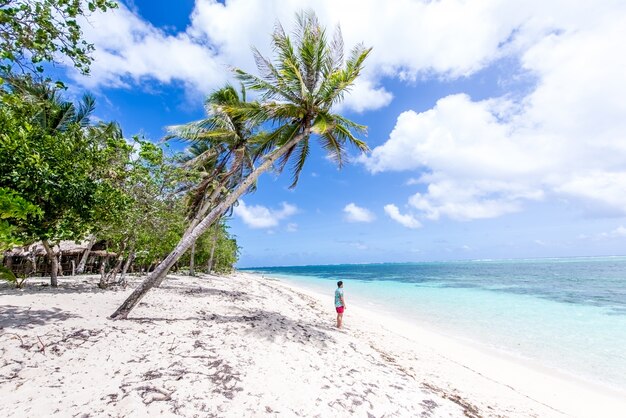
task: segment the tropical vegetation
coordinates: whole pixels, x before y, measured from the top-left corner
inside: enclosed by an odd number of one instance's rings
[[[330,37],[312,12],[298,14],[294,33],[289,36],[279,24],[271,37],[275,55],[271,60],[254,49],[258,75],[234,68],[233,75],[241,84],[240,88],[229,84],[212,92],[205,101],[206,118],[169,128],[165,142],[156,143],[140,136],[128,138],[116,122],[94,121],[95,98],[87,93],[79,100],[68,100],[63,83],[45,76],[45,64],[63,56],[83,73],[88,73],[93,47],[82,39],[78,19],[88,13],[113,9],[116,2],[103,0],[80,1],[76,0],[12,1],[0,2],[0,41],[2,45],[0,95],[0,251],[40,242],[45,249],[52,286],[58,285],[59,252],[55,250],[63,239],[89,243],[73,273],[82,274],[89,254],[96,244],[105,246],[111,257],[101,264],[99,286],[104,289],[114,285],[126,285],[127,272],[135,270],[149,273],[111,317],[124,319],[150,288],[160,285],[171,269],[183,269],[193,276],[198,271],[232,271],[240,252],[236,239],[229,233],[228,220],[240,197],[255,190],[259,176],[270,170],[281,172],[289,166],[294,188],[310,153],[312,140],[317,140],[339,167],[344,163],[348,146],[366,152],[367,146],[359,137],[366,129],[334,111],[361,72],[370,49],[358,44],[346,56],[340,30]],[[184,152],[170,152],[169,141],[187,143]],[[17,276],[4,266],[0,276],[17,284]],[[249,100],[246,92],[253,92],[255,100]],[[39,30],[30,34],[29,25]],[[32,274],[38,265],[32,262]]]
[[[299,14],[293,40],[279,24],[272,37],[272,46],[276,52],[275,63],[263,56],[255,48],[254,53],[260,75],[252,75],[240,69],[234,69],[236,77],[249,89],[256,91],[259,95],[259,101],[240,101],[216,105],[220,112],[232,119],[247,121],[253,128],[267,130],[254,136],[254,129],[249,139],[241,138],[254,144],[253,156],[262,161],[214,206],[192,230],[185,234],[173,250],[137,288],[113,314],[111,318],[124,318],[150,289],[161,282],[169,270],[203,233],[238,201],[240,197],[254,187],[259,176],[274,167],[281,171],[291,160],[292,164],[292,188],[296,185],[309,153],[311,136],[318,138],[324,148],[339,165],[343,163],[347,146],[352,145],[362,151],[368,150],[366,144],[354,135],[365,132],[365,128],[331,111],[333,106],[339,103],[361,72],[364,62],[371,50],[360,44],[354,47],[348,57],[344,58],[344,48],[340,30],[330,41],[313,12]],[[229,167],[236,167],[236,159],[231,159]],[[208,135],[206,139],[210,141],[213,135]]]

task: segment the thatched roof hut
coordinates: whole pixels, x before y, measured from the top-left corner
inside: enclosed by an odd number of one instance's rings
[[[52,248],[54,253],[66,256],[78,255],[83,254],[89,245],[89,241],[76,242],[71,240],[64,240]],[[40,256],[46,256],[46,252],[41,241],[22,247],[16,247],[3,253],[5,257],[19,257]],[[116,256],[116,253],[107,251],[103,242],[100,242],[93,245],[90,254],[96,256]]]
[[[46,252],[42,242],[38,242],[22,247],[16,247],[3,253],[3,257],[2,264],[13,270],[17,274],[32,274],[35,272],[42,275],[46,274],[49,269]],[[59,255],[60,264],[60,271],[69,271],[73,272],[75,267],[88,249],[89,245],[89,241],[76,242],[71,240],[64,240],[52,248],[54,254]],[[85,271],[95,272],[103,264],[116,257],[116,253],[107,251],[106,246],[106,241],[101,241],[94,244],[89,252]]]

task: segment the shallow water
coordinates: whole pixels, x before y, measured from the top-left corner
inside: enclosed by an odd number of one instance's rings
[[[450,335],[475,341],[588,380],[626,390],[626,257],[594,257],[590,258],[574,258],[495,261],[489,260],[419,263],[281,267],[243,269],[282,278],[313,290],[328,293],[331,301],[336,280],[343,280],[348,305],[351,296],[361,305],[368,306],[435,329]]]

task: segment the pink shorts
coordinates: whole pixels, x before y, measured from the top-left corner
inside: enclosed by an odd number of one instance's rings
[[[340,307],[336,307],[336,309],[337,313],[342,314],[344,313],[344,307],[342,306]]]

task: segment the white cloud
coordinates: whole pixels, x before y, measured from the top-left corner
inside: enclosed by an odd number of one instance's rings
[[[626,3],[621,0],[609,0],[593,3],[574,0],[530,0],[522,2],[491,0],[472,2],[459,0],[429,1],[398,0],[381,5],[377,0],[348,0],[340,2],[328,0],[231,0],[223,4],[212,0],[197,0],[188,29],[172,36],[146,22],[123,6],[103,15],[96,13],[84,27],[87,38],[97,45],[91,78],[80,78],[87,85],[129,86],[153,79],[163,83],[182,82],[188,90],[204,93],[222,84],[228,77],[227,64],[255,71],[250,46],[255,45],[265,54],[271,55],[269,36],[277,19],[290,31],[295,11],[312,7],[329,30],[340,22],[347,49],[358,42],[375,48],[358,83],[342,107],[360,112],[386,106],[393,98],[381,84],[383,76],[406,80],[467,77],[503,57],[513,57],[537,81],[534,90],[521,100],[507,96],[478,101],[460,93],[440,99],[434,108],[420,113],[409,110],[401,114],[387,142],[374,150],[371,156],[362,160],[370,171],[414,170],[427,189],[409,198],[409,205],[421,217],[436,219],[443,216],[458,219],[487,218],[522,210],[526,201],[557,197],[581,204],[590,212],[626,214],[626,99],[626,54],[622,54],[626,30]]]
[[[617,8],[601,17],[596,10],[587,22],[581,20],[575,30],[552,33],[528,47],[521,57],[522,66],[538,79],[536,89],[519,101],[506,97],[475,101],[462,93],[440,99],[432,109],[422,112],[406,111],[400,115],[387,141],[359,160],[373,173],[404,170],[418,173],[420,182],[426,185],[426,190],[409,198],[408,202],[419,215],[433,220],[444,216],[456,219],[490,218],[521,210],[526,201],[559,198],[581,206],[591,213],[626,215],[626,128],[626,75],[621,69],[626,67],[626,55],[619,53],[626,35],[626,10]],[[572,10],[561,19],[571,23]]]
[[[102,85],[116,87],[125,87],[151,80],[163,83],[181,82],[191,91],[197,90],[207,92],[225,82],[228,76],[226,64],[210,47],[185,33],[170,35],[148,23],[120,4],[119,8],[105,13],[97,13],[82,25],[87,40],[95,44],[94,60],[89,77],[82,77],[75,73],[74,77],[83,84],[92,88]]]
[[[409,214],[401,214],[397,206],[392,204],[384,205],[384,209],[388,216],[394,220],[407,228],[416,229],[422,226],[420,222],[413,216]]]
[[[360,207],[353,203],[349,203],[349,204],[345,206],[343,210],[346,214],[346,219],[350,222],[364,222],[368,223],[373,221],[376,218],[372,212],[365,208]]]
[[[261,205],[255,205],[247,206],[242,199],[234,209],[234,214],[241,218],[244,223],[254,229],[271,228],[278,226],[280,221],[291,216],[297,212],[296,206],[283,202],[280,209],[270,209]]]
[[[626,238],[626,227],[625,227],[621,225],[620,226],[608,232],[603,232],[595,236],[594,239],[599,240],[611,239],[620,238]]]
[[[548,34],[557,31],[577,31],[580,25],[597,23],[605,13],[624,5],[618,1],[605,1],[589,9],[587,2],[566,0],[512,2],[504,0],[485,0],[478,2],[452,0],[432,2],[407,0],[398,0],[381,5],[378,0],[348,0],[338,3],[332,0],[233,0],[223,3],[212,0],[196,0],[190,23],[184,32],[169,34],[155,27],[121,5],[118,9],[105,14],[95,13],[84,26],[87,38],[97,46],[91,77],[80,79],[91,86],[104,84],[120,86],[152,79],[167,83],[180,80],[189,90],[204,93],[224,82],[228,75],[226,64],[254,71],[256,67],[249,47],[255,45],[265,54],[271,55],[270,38],[276,20],[280,20],[287,30],[291,30],[296,12],[309,8],[314,9],[325,26],[330,30],[337,24],[341,24],[347,50],[360,41],[374,48],[361,79],[343,106],[359,112],[386,106],[393,96],[378,84],[383,76],[414,80],[423,77],[455,78],[470,75],[500,58],[524,52]]]
[[[613,236],[622,237],[626,237],[626,227],[622,226],[620,226],[611,232]]]
[[[364,78],[359,78],[355,83],[345,97],[344,101],[340,103],[336,110],[340,111],[344,109],[350,109],[358,113],[361,113],[368,110],[375,110],[386,106],[393,100],[393,95],[382,87],[376,87],[373,82]]]
[[[298,224],[296,223],[289,223],[286,228],[287,232],[297,232],[298,230]]]

